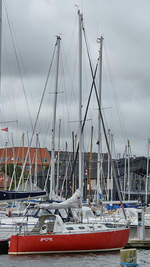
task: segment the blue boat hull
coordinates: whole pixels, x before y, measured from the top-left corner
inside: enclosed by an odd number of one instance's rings
[[[19,191],[6,191],[2,190],[4,191],[0,191],[0,201],[13,200],[21,199],[25,199],[32,198],[40,196],[45,196],[46,194],[46,192],[44,191],[33,191],[29,192]]]

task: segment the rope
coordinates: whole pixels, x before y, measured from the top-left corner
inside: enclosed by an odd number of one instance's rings
[[[88,102],[87,104],[85,113],[83,122],[82,126],[81,133],[83,133],[84,128],[87,116],[89,106],[92,93],[94,84],[94,81],[96,76],[98,65],[98,60],[97,62],[94,74],[93,75],[93,79],[92,84],[90,89],[90,93],[88,98]],[[70,177],[70,181],[72,181],[73,174],[75,169],[76,164],[79,150],[79,141],[78,143],[76,153],[75,158],[73,162],[72,170],[71,173]]]
[[[135,263],[130,263],[120,262],[120,265],[130,266],[134,266],[143,267],[139,264]]]
[[[27,96],[25,89],[25,87],[23,77],[23,71],[21,67],[21,54],[19,54],[19,50],[16,44],[17,43],[16,40],[14,31],[12,23],[10,21],[7,8],[5,1],[4,4],[6,15],[8,25],[12,41],[12,45],[13,47],[16,60],[18,71],[20,76],[20,80],[22,87],[23,92],[25,99],[28,111],[30,123],[31,124],[31,128],[33,131],[33,124],[30,110],[29,105],[28,99]],[[20,55],[20,59],[19,57]]]

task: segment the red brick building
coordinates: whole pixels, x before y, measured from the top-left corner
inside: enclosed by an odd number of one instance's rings
[[[41,172],[42,168],[48,167],[50,163],[50,155],[47,149],[48,148],[30,148],[29,151],[27,158],[25,170],[27,173],[30,169],[30,166],[32,166],[32,173],[34,173],[36,161],[37,163],[37,172]],[[16,165],[22,167],[25,161],[27,152],[28,151],[28,147],[7,147],[5,148],[0,148],[0,167],[3,165],[8,164],[6,165],[13,164],[18,164]]]

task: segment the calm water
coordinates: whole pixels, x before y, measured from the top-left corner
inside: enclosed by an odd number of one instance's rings
[[[0,267],[33,267],[66,267],[99,267],[120,267],[120,252],[107,252],[105,253],[85,253],[81,254],[59,255],[27,256],[18,256],[0,255]],[[137,263],[138,263],[143,267],[150,267],[150,250],[137,250]]]

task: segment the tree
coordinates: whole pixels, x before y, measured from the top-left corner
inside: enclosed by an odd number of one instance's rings
[[[14,170],[14,165],[12,164],[8,164],[7,167],[7,175],[10,177],[12,177]],[[22,170],[20,166],[16,166],[15,170],[16,174],[16,177],[19,178],[21,174]],[[5,173],[5,165],[2,165],[1,167],[1,171]]]

